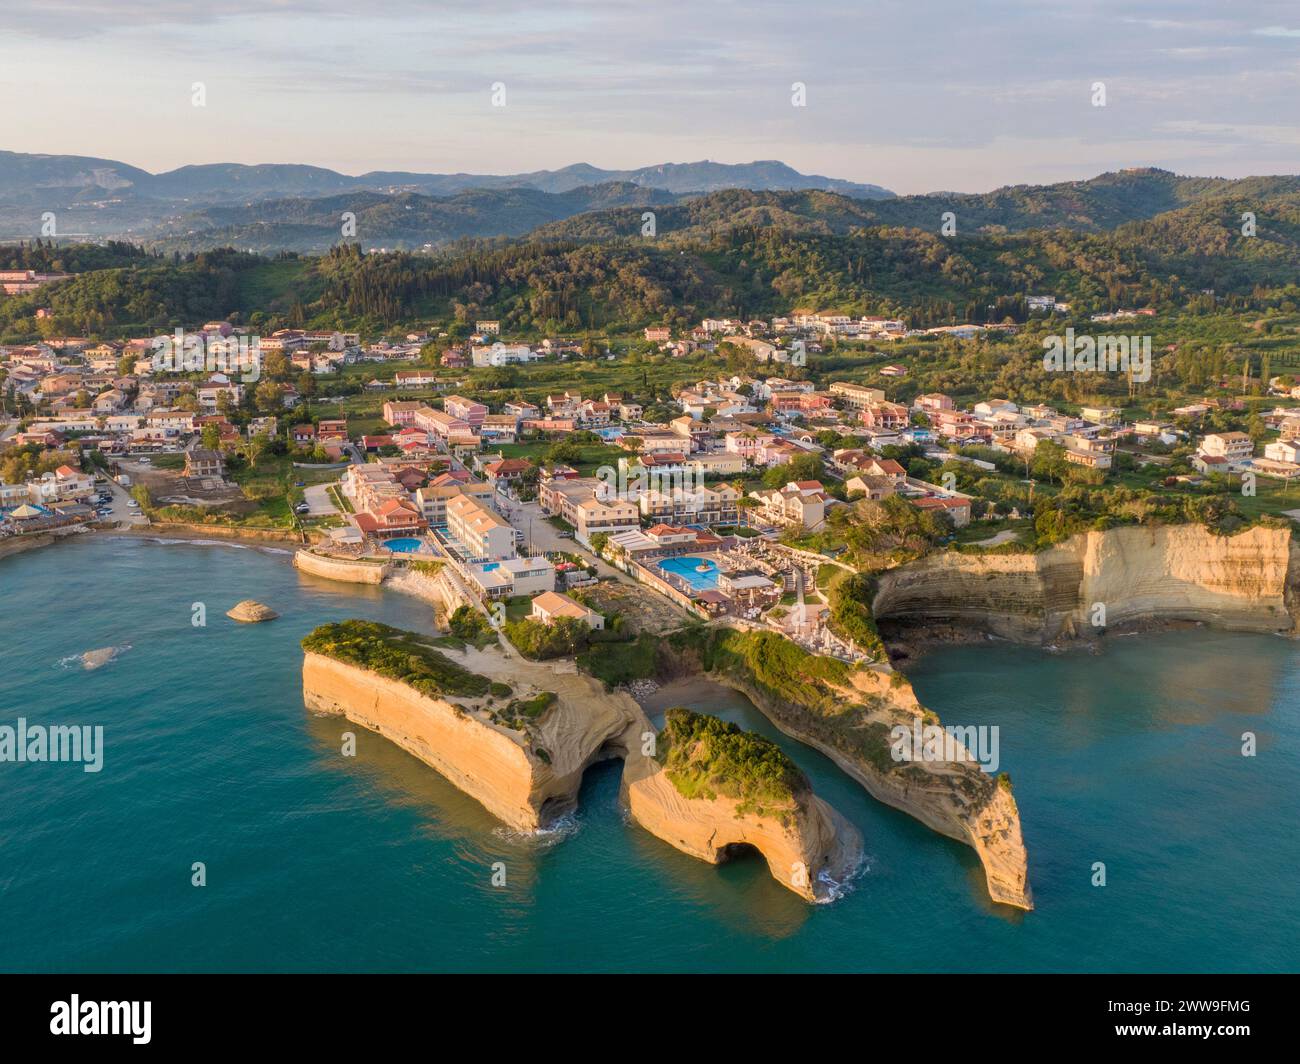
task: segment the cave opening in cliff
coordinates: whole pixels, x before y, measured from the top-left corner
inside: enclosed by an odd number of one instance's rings
[[[742,842],[733,842],[722,845],[717,851],[718,863],[731,863],[737,861],[753,859],[763,859],[760,851],[753,844]]]

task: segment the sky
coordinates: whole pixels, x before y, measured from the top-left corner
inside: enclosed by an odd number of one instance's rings
[[[156,172],[192,163],[302,162],[355,174],[370,170],[515,173],[584,162],[613,169],[706,159],[731,163],[777,158],[804,172],[879,184],[901,193],[986,190],[1003,185],[1076,179],[1127,166],[1157,166],[1185,174],[1227,177],[1300,172],[1300,2],[1264,0],[936,0],[729,2],[702,0],[382,0],[2,0],[0,18],[0,150],[105,157]],[[203,84],[204,106],[194,106],[196,81]],[[794,106],[795,84],[802,83],[804,106]]]

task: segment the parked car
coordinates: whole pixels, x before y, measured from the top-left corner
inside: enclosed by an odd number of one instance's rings
[[[310,506],[304,502],[295,506],[295,513],[302,515],[310,513]]]

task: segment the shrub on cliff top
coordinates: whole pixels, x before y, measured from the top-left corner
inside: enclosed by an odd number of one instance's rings
[[[558,618],[549,625],[527,618],[521,620],[509,622],[504,626],[504,632],[512,644],[526,657],[532,660],[544,660],[574,655],[586,648],[590,627],[585,622],[572,618]]]
[[[879,635],[871,606],[876,590],[876,578],[866,573],[844,574],[832,582],[829,593],[830,609],[830,627],[842,637],[853,640],[860,649],[871,654],[876,661],[887,661],[887,651]]]
[[[452,637],[480,648],[496,641],[496,634],[485,616],[473,606],[462,604],[448,617],[448,630]]]
[[[607,688],[611,689],[619,685],[653,677],[657,670],[657,653],[658,639],[648,633],[642,633],[633,640],[625,642],[604,642],[591,646],[577,657],[577,661],[580,668],[603,682]]]
[[[670,637],[670,643],[682,642],[684,649],[695,649],[700,653],[702,670],[724,672],[754,681],[785,701],[812,708],[842,704],[833,688],[847,685],[851,667],[841,660],[811,653],[775,632],[765,631],[742,631],[726,628],[717,628],[701,633],[697,630],[687,629]]]
[[[685,798],[711,800],[721,795],[738,801],[738,812],[783,816],[810,787],[805,775],[774,742],[714,717],[679,707],[666,710],[664,730],[658,735],[656,758],[663,764],[669,780]]]
[[[489,691],[490,681],[454,662],[427,644],[421,636],[381,623],[354,619],[320,626],[304,638],[301,645],[305,651],[317,653],[404,683],[429,696],[452,695],[480,697]]]

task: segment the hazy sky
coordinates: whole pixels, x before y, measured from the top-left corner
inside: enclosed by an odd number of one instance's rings
[[[885,185],[898,191],[981,191],[1007,183],[1062,181],[1124,166],[1157,165],[1183,173],[1232,176],[1300,171],[1300,2],[1263,0],[1020,0],[735,3],[704,0],[433,0],[379,0],[2,0],[0,15],[0,149],[110,157],[154,171],[200,162],[306,162],[357,174],[370,169],[511,173],[583,162],[624,169],[667,161],[781,159],[800,170]],[[791,84],[805,82],[807,106],[791,106]],[[192,106],[191,85],[205,82],[207,106]],[[1106,107],[1092,106],[1093,82],[1105,83]],[[494,82],[505,83],[505,107],[491,106]]]

